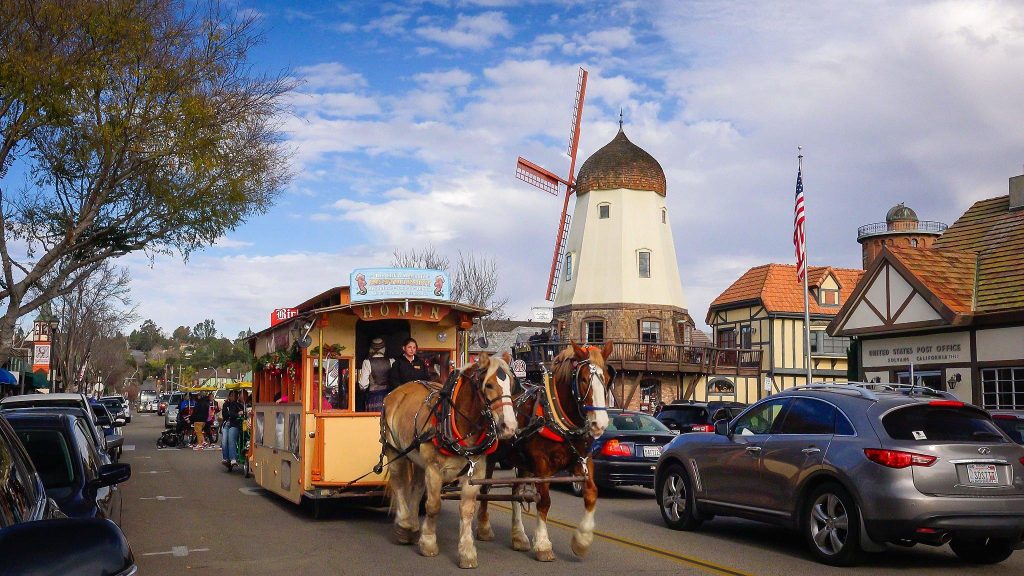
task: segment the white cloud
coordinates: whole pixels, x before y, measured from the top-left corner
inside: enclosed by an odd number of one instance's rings
[[[218,248],[229,249],[238,249],[253,246],[252,242],[238,240],[225,237],[221,237],[215,241],[214,246]]]
[[[473,78],[472,74],[458,68],[449,70],[420,73],[413,76],[414,80],[426,89],[443,90],[453,88],[463,88],[467,86],[472,82]]]
[[[635,39],[630,29],[625,27],[616,27],[592,31],[581,35],[574,35],[573,41],[563,44],[563,51],[568,54],[590,54],[606,55],[632,47],[635,43]]]
[[[407,12],[399,12],[384,16],[370,21],[367,25],[363,26],[363,30],[369,32],[379,32],[386,35],[393,36],[405,33],[405,24],[409,21],[411,14]]]
[[[311,90],[334,89],[348,89],[365,87],[367,83],[362,74],[351,72],[343,64],[336,62],[327,62],[318,64],[298,67],[295,71],[303,82],[303,89]]]
[[[422,37],[452,48],[464,48],[474,50],[480,50],[490,47],[496,38],[510,38],[512,34],[512,27],[503,13],[491,11],[472,16],[459,14],[454,25],[447,26],[431,25],[418,28],[415,32]]]

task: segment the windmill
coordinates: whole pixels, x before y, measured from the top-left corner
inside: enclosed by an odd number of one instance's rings
[[[570,158],[570,165],[567,178],[562,178],[547,170],[521,157],[517,159],[516,177],[521,180],[557,197],[560,192],[560,185],[564,186],[565,192],[558,231],[556,236],[549,277],[546,292],[546,300],[553,301],[558,285],[570,219],[568,212],[569,200],[575,189],[574,176],[588,72],[581,67],[579,73],[567,152]]]

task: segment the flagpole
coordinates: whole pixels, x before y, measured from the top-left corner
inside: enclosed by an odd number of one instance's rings
[[[804,258],[803,290],[804,302],[804,320],[805,352],[807,376],[807,385],[813,384],[812,375],[811,350],[810,343],[809,295],[808,287],[809,261],[807,246],[806,219],[803,228]],[[798,147],[798,174],[802,174],[802,147]],[[806,213],[806,194],[804,194],[804,204]]]

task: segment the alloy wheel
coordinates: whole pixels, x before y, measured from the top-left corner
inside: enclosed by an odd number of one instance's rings
[[[674,522],[679,522],[686,509],[687,503],[686,482],[677,472],[672,472],[665,478],[662,490],[661,499],[661,505],[667,517]]]
[[[809,526],[812,539],[815,545],[821,553],[830,556],[838,555],[844,549],[849,533],[849,519],[847,511],[841,499],[833,493],[824,493],[817,498],[812,506],[809,521]]]

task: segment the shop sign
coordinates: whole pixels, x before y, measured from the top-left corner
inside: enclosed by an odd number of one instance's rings
[[[271,318],[270,323],[271,327],[275,326],[280,323],[298,316],[298,308],[277,308],[271,314]]]
[[[51,355],[51,345],[48,343],[34,343],[33,348],[33,371],[43,370],[41,371],[49,372]]]
[[[404,268],[369,268],[353,270],[350,275],[350,302],[356,302],[395,299],[441,300],[449,301],[451,297],[451,281],[447,272],[439,270]]]
[[[431,322],[438,322],[450,313],[450,307],[445,305],[417,302],[380,302],[353,306],[352,310],[361,320],[370,321],[390,319],[401,319]]]
[[[896,366],[957,363],[969,362],[971,357],[969,334],[965,332],[922,336],[863,341],[863,354],[862,363],[864,367]]]

